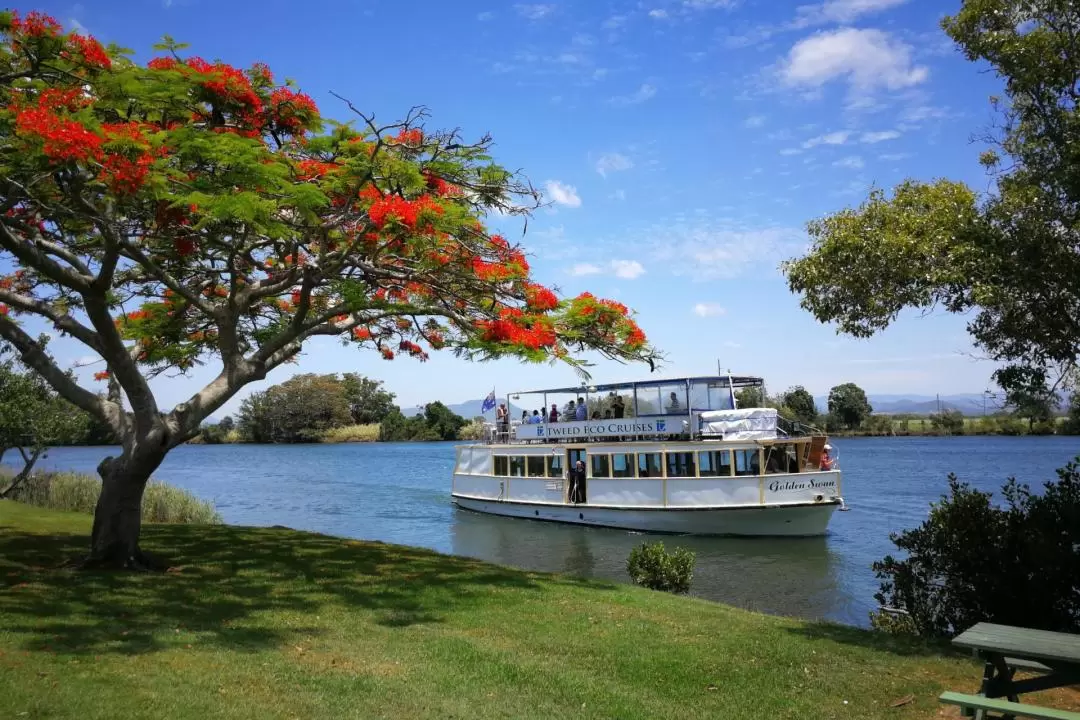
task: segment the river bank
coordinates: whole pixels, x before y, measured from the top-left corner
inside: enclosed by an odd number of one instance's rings
[[[0,695],[13,714],[89,720],[121,716],[178,718],[390,717],[671,717],[928,718],[938,716],[937,694],[946,689],[973,689],[981,669],[942,646],[898,639],[840,625],[767,616],[709,602],[605,582],[526,572],[410,547],[358,541],[284,529],[219,526],[146,525],[143,546],[175,564],[170,574],[80,574],[53,568],[85,548],[89,517],[0,502]],[[1058,707],[1079,707],[1075,693],[1052,698]]]

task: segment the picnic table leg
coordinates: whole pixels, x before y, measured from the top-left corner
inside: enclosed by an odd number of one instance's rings
[[[985,664],[982,684],[978,694],[988,698],[996,698],[1005,697],[1012,702],[1019,702],[1019,698],[1013,687],[1013,677],[1016,670],[1007,666],[1003,655],[995,653],[987,655]],[[975,713],[976,720],[984,720],[986,716],[986,711],[980,710]],[[1014,715],[1003,715],[1001,720],[1016,720]]]

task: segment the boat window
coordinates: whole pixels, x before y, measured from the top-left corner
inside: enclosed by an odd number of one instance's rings
[[[669,452],[666,454],[667,464],[667,477],[695,477],[694,453],[690,452]]]
[[[636,417],[652,415],[662,414],[662,407],[660,401],[660,391],[658,386],[638,386],[636,389]]]
[[[635,475],[635,459],[633,454],[613,454],[611,457],[612,476],[618,478],[633,478]]]
[[[740,476],[751,475],[759,475],[760,465],[759,453],[757,449],[749,450],[737,450],[733,451],[735,463],[735,474]]]
[[[687,389],[685,383],[660,385],[659,389],[662,406],[661,412],[666,415],[682,415],[687,413],[688,404]]]
[[[547,475],[551,478],[560,478],[563,474],[563,456],[561,455],[552,455],[547,457]]]
[[[510,456],[510,476],[515,477],[525,477],[525,456]]]
[[[469,467],[472,455],[472,448],[463,448],[458,451],[457,465],[456,463],[455,473],[461,474],[469,472]]]
[[[494,475],[499,476],[509,476],[508,466],[508,456],[495,455],[494,458]]]
[[[529,477],[545,477],[545,471],[544,456],[529,456],[527,459],[527,472]]]
[[[602,478],[610,477],[610,465],[609,456],[605,455],[591,455],[591,477]]]
[[[699,453],[699,472],[700,476],[727,476],[731,475],[731,460],[730,451],[723,450],[721,451],[704,451]]]
[[[768,447],[765,451],[765,461],[766,473],[770,474],[794,472],[797,472],[797,467],[795,459],[793,446],[785,444],[779,444]]]
[[[692,409],[696,411],[717,410],[724,410],[733,409],[732,394],[726,379],[719,381],[696,381],[691,384],[690,395],[690,404]]]
[[[637,456],[638,472],[638,476],[642,478],[652,477],[659,478],[663,477],[662,470],[662,461],[660,453],[639,453]]]

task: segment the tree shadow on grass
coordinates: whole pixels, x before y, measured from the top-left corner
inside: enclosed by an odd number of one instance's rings
[[[363,626],[371,623],[392,629],[439,622],[491,602],[491,590],[508,588],[544,592],[562,585],[601,589],[612,585],[520,571],[421,549],[297,532],[286,529],[180,525],[147,525],[142,534],[143,549],[168,559],[172,566],[168,574],[81,572],[61,567],[63,561],[85,551],[89,538],[74,534],[32,534],[0,526],[0,625],[20,639],[24,650],[48,650],[73,654],[146,653],[196,641],[238,651],[258,651],[322,633],[326,624],[295,622],[296,615],[345,612],[342,622]]]
[[[881,652],[888,652],[899,656],[916,657],[940,656],[945,657],[962,655],[945,640],[922,638],[887,633],[822,621],[811,621],[796,626],[787,628],[788,632],[816,641],[829,641],[841,644],[858,646]]]

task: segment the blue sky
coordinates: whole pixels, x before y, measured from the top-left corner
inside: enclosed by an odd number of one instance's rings
[[[995,365],[976,359],[960,317],[911,313],[871,341],[846,339],[816,322],[787,290],[777,264],[806,248],[805,221],[860,201],[872,184],[888,188],[908,176],[926,180],[946,176],[988,189],[971,136],[991,122],[987,98],[1001,89],[993,75],[963,59],[937,25],[942,15],[959,9],[959,0],[826,0],[818,4],[761,0],[666,0],[611,2],[556,0],[544,3],[335,1],[88,0],[37,4],[69,26],[81,25],[100,39],[131,47],[143,60],[164,33],[191,44],[190,52],[244,66],[258,60],[268,63],[278,76],[292,77],[331,117],[348,117],[332,90],[389,123],[417,104],[431,109],[430,127],[460,127],[466,136],[494,135],[498,161],[523,171],[553,204],[533,216],[523,237],[520,223],[503,228],[531,253],[536,279],[574,294],[584,290],[618,299],[638,311],[638,322],[669,359],[663,376],[712,373],[719,364],[737,373],[763,375],[772,390],[802,383],[817,395],[842,382],[854,381],[872,393],[978,392],[986,387]],[[298,364],[278,369],[261,388],[297,372],[359,372],[384,381],[404,406],[436,399],[458,403],[487,393],[575,383],[570,369],[505,361],[472,365],[438,353],[425,365],[405,359],[392,362],[327,341],[309,345]],[[156,381],[163,405],[178,403],[217,372],[210,365],[184,377]],[[592,370],[597,381],[644,378],[648,369],[607,363]],[[52,348],[67,365],[86,353],[58,340]]]

